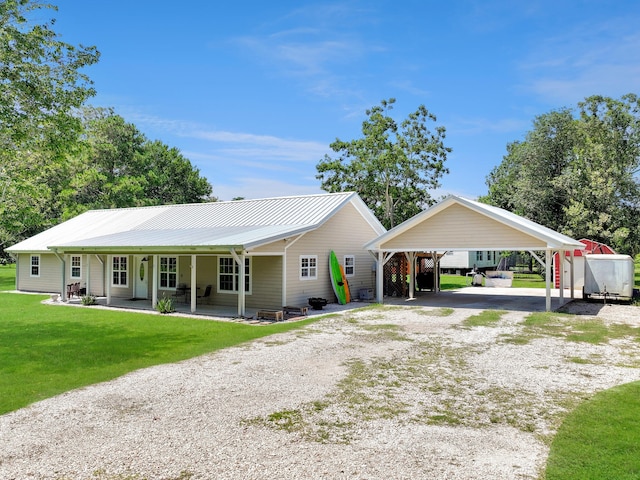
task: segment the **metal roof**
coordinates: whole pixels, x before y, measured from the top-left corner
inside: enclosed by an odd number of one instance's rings
[[[484,215],[498,222],[528,234],[546,243],[548,248],[568,250],[573,249],[583,249],[584,245],[579,241],[508,211],[497,207],[460,197],[452,195],[447,197],[440,202],[402,223],[365,245],[367,250],[381,250],[383,244],[407,231],[454,204],[462,205],[477,213]],[[474,243],[473,236],[469,236],[468,250],[479,249]],[[425,250],[429,250],[429,245],[424,245]],[[513,249],[520,249],[515,244]],[[482,249],[488,249],[484,245]]]
[[[8,248],[8,252],[46,252],[52,249],[103,249],[149,247],[233,247],[248,248],[316,229],[348,203],[352,203],[369,223],[377,233],[384,233],[384,228],[355,192],[338,193],[193,204],[89,211]]]

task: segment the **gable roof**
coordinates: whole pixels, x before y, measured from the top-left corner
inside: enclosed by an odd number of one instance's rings
[[[211,248],[223,250],[233,248],[250,248],[316,229],[347,204],[352,204],[371,226],[375,234],[382,234],[385,229],[356,193],[351,192],[193,204],[99,210],[91,210],[6,249],[12,253],[44,253],[53,250],[80,251],[84,250],[105,251],[131,250],[144,248],[155,249],[186,249]]]
[[[401,251],[486,250],[496,249],[503,250],[527,250],[546,249],[567,250],[584,248],[584,244],[567,236],[503,209],[457,196],[451,195],[435,205],[402,223],[365,245],[367,250]],[[456,211],[456,225],[442,221],[445,217],[443,212],[452,213]],[[474,225],[482,226],[482,235],[472,229]]]

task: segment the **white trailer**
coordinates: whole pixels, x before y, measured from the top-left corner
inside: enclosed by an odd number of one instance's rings
[[[583,298],[618,299],[625,300],[629,300],[633,297],[634,283],[634,263],[633,258],[627,255],[594,254],[584,256],[585,261]]]

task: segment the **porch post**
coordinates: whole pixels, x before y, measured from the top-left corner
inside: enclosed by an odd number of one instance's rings
[[[157,287],[158,275],[158,255],[153,255],[153,266],[152,283],[151,281],[152,287],[152,306],[155,310],[158,300],[158,291]]]
[[[66,266],[65,255],[60,256],[56,253],[61,263],[61,269],[62,273],[61,277],[62,281],[62,292],[61,297],[63,301],[67,301],[68,299],[67,295],[66,280]]]
[[[91,255],[87,253],[86,258],[87,265],[86,270],[86,295],[90,296],[91,294],[90,286],[91,282],[90,283],[91,275]]]
[[[197,280],[197,276],[196,263],[197,259],[196,255],[191,255],[191,280],[190,278],[191,285],[191,313],[195,313],[196,311],[197,290],[197,286],[196,284]]]
[[[106,294],[106,304],[111,306],[111,287],[113,279],[113,256],[108,254],[107,259],[107,271]]]
[[[238,314],[240,317],[244,317],[246,312],[245,304],[246,300],[245,295],[245,256],[244,251],[239,255],[239,270],[238,283],[239,281],[238,290]]]

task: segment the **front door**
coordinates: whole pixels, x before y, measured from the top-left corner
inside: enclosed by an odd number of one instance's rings
[[[148,261],[147,257],[141,256],[136,256],[135,269],[134,273],[135,279],[135,298],[147,299],[148,293]]]

